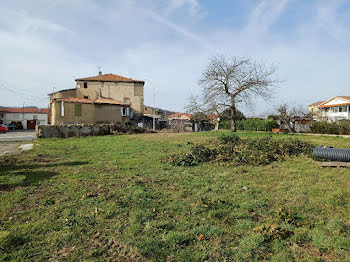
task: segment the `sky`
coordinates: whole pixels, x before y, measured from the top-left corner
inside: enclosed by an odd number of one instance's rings
[[[140,80],[146,80],[144,103],[153,106],[153,86],[156,93],[156,107],[181,112],[188,102],[188,97],[199,92],[198,82],[212,55],[225,54],[229,56],[250,57],[264,63],[278,65],[277,77],[283,81],[276,90],[274,98],[268,102],[257,99],[251,108],[239,108],[248,115],[257,116],[272,113],[278,104],[285,102],[306,106],[311,103],[338,95],[350,96],[350,47],[350,1],[339,0],[156,0],[1,0],[0,9],[0,106],[26,106],[31,105],[47,107],[49,102],[47,94],[53,91],[74,88],[76,83],[73,79],[97,75],[99,65],[104,73],[112,73]]]

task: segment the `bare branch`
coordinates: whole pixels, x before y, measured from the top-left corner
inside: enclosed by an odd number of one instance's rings
[[[228,57],[224,55],[217,55],[209,59],[209,64],[203,73],[201,78],[198,83],[202,88],[200,97],[197,97],[197,101],[202,101],[200,107],[196,104],[190,103],[189,108],[193,110],[201,109],[200,112],[209,111],[219,111],[218,109],[230,108],[232,113],[231,126],[232,131],[235,131],[235,118],[236,106],[242,103],[248,105],[252,104],[253,98],[261,97],[266,100],[271,99],[274,89],[280,81],[274,77],[278,68],[274,65],[267,65],[263,63],[258,63],[250,58],[236,57]]]

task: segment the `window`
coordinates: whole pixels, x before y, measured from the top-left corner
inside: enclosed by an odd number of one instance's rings
[[[82,104],[75,104],[75,116],[82,116]]]
[[[33,119],[38,119],[38,116],[37,115],[33,115]]]
[[[88,86],[87,82],[84,82],[84,88],[87,88]]]
[[[14,117],[14,119],[19,119],[19,114],[15,114]]]
[[[64,101],[61,101],[61,115],[63,118],[64,114]]]
[[[121,116],[126,116],[127,114],[127,108],[125,107],[121,107]]]
[[[343,112],[343,108],[341,107],[339,107],[339,112]]]
[[[88,96],[84,96],[84,99],[88,99],[89,97]]]
[[[101,82],[101,87],[104,87],[104,82]]]

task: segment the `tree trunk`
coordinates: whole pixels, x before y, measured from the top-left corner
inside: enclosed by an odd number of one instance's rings
[[[231,99],[231,104],[230,108],[231,112],[231,132],[236,132],[236,112],[235,99],[233,96]]]
[[[290,123],[291,121],[291,120],[287,118],[287,119],[284,120],[287,126],[289,132],[294,133],[296,133],[294,127],[292,127]]]

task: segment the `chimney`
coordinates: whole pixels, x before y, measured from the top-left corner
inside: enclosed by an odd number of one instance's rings
[[[102,74],[102,71],[99,71],[99,76],[103,75]]]

